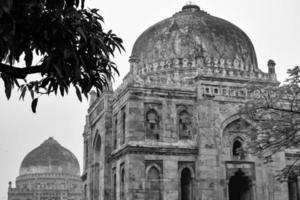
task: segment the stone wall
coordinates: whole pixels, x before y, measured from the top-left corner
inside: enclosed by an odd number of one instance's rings
[[[276,161],[271,164],[266,164],[259,158],[246,152],[242,155],[233,155],[233,144],[237,137],[245,146],[248,139],[246,134],[249,123],[240,117],[237,110],[251,97],[245,88],[246,82],[223,82],[212,80],[199,80],[198,85],[191,87],[176,87],[165,85],[161,87],[140,85],[135,83],[127,85],[105,101],[105,95],[95,101],[106,102],[96,121],[88,126],[93,139],[95,129],[102,130],[101,137],[105,143],[105,149],[102,149],[101,157],[102,165],[99,179],[103,185],[98,187],[107,195],[103,195],[99,198],[121,200],[164,199],[181,200],[183,170],[188,169],[191,178],[189,194],[191,200],[228,200],[231,193],[232,177],[238,177],[239,172],[250,181],[246,194],[250,200],[266,199],[271,200],[288,199],[287,184],[278,182],[274,177],[276,171],[286,165],[284,155],[275,155]],[[95,177],[90,172],[90,180]],[[90,112],[97,110],[95,106]],[[224,94],[222,88],[227,88]],[[243,94],[238,91],[245,91]],[[152,177],[160,177],[156,179]]]

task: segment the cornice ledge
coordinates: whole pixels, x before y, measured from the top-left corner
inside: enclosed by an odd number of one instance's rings
[[[198,148],[196,147],[186,148],[188,147],[157,147],[141,146],[137,146],[127,145],[122,149],[118,151],[113,153],[107,158],[107,162],[110,162],[124,155],[129,154],[146,154],[165,155],[174,155],[178,156],[191,155],[198,155]]]

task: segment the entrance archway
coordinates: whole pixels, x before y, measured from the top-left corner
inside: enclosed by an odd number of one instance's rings
[[[192,198],[192,176],[190,170],[188,168],[184,168],[181,173],[181,200],[191,200]]]
[[[229,185],[229,200],[253,200],[252,195],[252,189],[251,182],[250,178],[243,173],[241,169],[240,169],[230,178]]]

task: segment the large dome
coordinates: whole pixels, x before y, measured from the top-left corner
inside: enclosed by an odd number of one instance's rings
[[[78,161],[72,152],[61,146],[57,141],[50,137],[49,139],[44,142],[38,147],[33,150],[27,155],[25,157],[22,162],[20,169],[20,175],[37,174],[60,173],[61,174],[79,175],[80,171],[79,165]]]
[[[197,5],[185,5],[182,10],[171,17],[160,22],[152,26],[139,36],[134,45],[131,56],[140,66],[138,71],[145,70],[141,74],[153,70],[158,70],[152,68],[172,68],[176,62],[181,63],[185,61],[191,63],[193,59],[202,58],[206,64],[218,65],[222,64],[226,66],[233,64],[238,68],[242,68],[247,71],[253,70],[256,71],[257,67],[257,61],[255,51],[250,39],[240,28],[225,20],[210,15],[203,11]]]

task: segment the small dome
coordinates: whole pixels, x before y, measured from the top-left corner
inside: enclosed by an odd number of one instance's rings
[[[196,5],[187,5],[182,8],[182,10],[171,17],[160,22],[152,26],[139,36],[134,45],[131,56],[139,64],[140,68],[149,65],[154,66],[157,64],[166,63],[170,69],[177,62],[182,62],[182,59],[191,60],[201,58],[206,62],[220,62],[231,63],[236,62],[241,63],[250,70],[257,70],[257,61],[255,51],[251,41],[245,33],[239,28],[226,20],[212,16],[202,10]]]
[[[36,174],[55,173],[60,173],[74,175],[80,175],[80,169],[78,161],[72,152],[61,146],[57,141],[50,137],[49,139],[44,142],[38,147],[33,150],[28,154],[25,157],[22,162],[20,169],[20,175]]]

